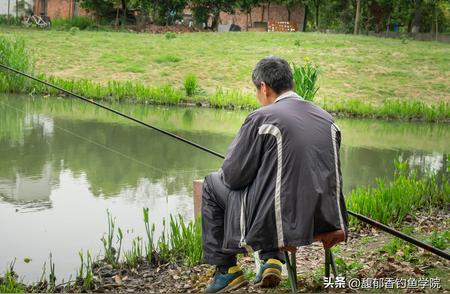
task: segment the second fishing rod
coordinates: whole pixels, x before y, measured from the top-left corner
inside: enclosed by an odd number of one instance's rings
[[[0,67],[16,74],[23,76],[69,95],[96,106],[116,114],[144,126],[152,129],[197,148],[217,157],[224,159],[225,156],[215,151],[172,133],[147,123],[110,107],[87,98],[52,84],[28,74],[0,63]],[[352,216],[365,223],[397,237],[433,253],[450,261],[450,254],[405,234],[393,228],[360,214],[348,210],[347,212]]]

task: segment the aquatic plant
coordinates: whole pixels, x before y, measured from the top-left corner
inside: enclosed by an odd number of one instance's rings
[[[292,65],[293,69],[294,91],[306,100],[309,101],[313,101],[315,96],[319,89],[317,85],[318,75],[319,71],[317,66],[308,61],[304,65],[300,66],[294,64]]]
[[[149,208],[143,208],[144,222],[147,237],[147,241],[145,245],[145,252],[147,261],[151,262],[153,261],[152,256],[153,258],[154,248],[154,238],[155,226],[153,223],[150,227],[149,218]]]
[[[138,264],[143,258],[143,253],[142,249],[143,245],[141,237],[136,237],[132,242],[132,246],[130,250],[126,251],[124,251],[125,263],[129,268],[136,268]]]
[[[433,104],[427,104],[421,101],[407,100],[384,100],[381,105],[377,106],[355,99],[352,99],[329,103],[325,100],[321,106],[328,111],[356,117],[381,118],[412,120],[416,119],[420,120],[424,120],[432,122],[450,120],[450,103],[443,101]]]
[[[56,277],[55,264],[53,261],[52,253],[50,253],[49,258],[49,267],[50,269],[48,283],[48,288],[49,292],[53,292],[56,288]]]
[[[115,264],[119,263],[120,256],[122,247],[123,235],[123,233],[120,227],[118,229],[117,241],[119,244],[116,256]]]
[[[80,261],[80,268],[77,275],[75,282],[75,287],[81,286],[83,290],[88,290],[92,288],[93,284],[93,261],[90,253],[88,249],[86,256],[86,261],[84,260],[84,256],[83,251],[79,251]],[[70,287],[70,283],[68,283],[69,285]]]
[[[238,91],[223,90],[222,88],[218,88],[214,94],[209,98],[209,102],[212,107],[223,108],[234,108],[251,109],[255,109],[259,107],[259,103],[254,95],[251,95]]]
[[[170,254],[172,259],[183,261],[186,265],[192,266],[198,263],[202,260],[202,240],[201,235],[202,235],[200,218],[194,221],[186,224],[182,216],[179,214],[177,218],[170,216]]]
[[[25,41],[23,38],[17,37],[0,36],[0,63],[24,72],[31,73],[32,75],[34,68],[34,61],[30,53],[26,47]],[[29,92],[31,83],[29,79],[12,74],[3,70],[0,70],[0,92]]]
[[[380,178],[376,179],[376,187],[357,187],[347,196],[346,203],[350,210],[357,212],[386,224],[394,223],[399,224],[404,220],[406,216],[420,209],[430,209],[433,207],[444,207],[450,202],[450,184],[448,180],[448,174],[446,173],[439,179],[437,175],[429,173],[419,176],[419,172],[414,169],[408,171],[408,166],[407,161],[394,161],[395,167],[394,179],[390,182]],[[350,218],[350,224],[356,227],[362,225],[354,218]]]
[[[16,259],[9,264],[9,265],[3,277],[0,277],[0,293],[21,293],[25,292],[25,285],[24,285],[18,281],[18,277],[14,270]]]
[[[115,257],[116,251],[113,245],[113,240],[115,232],[115,220],[112,216],[109,210],[107,210],[108,226],[108,231],[107,235],[102,237],[101,239],[104,249],[104,260],[108,263],[112,265],[115,265],[116,259]]]

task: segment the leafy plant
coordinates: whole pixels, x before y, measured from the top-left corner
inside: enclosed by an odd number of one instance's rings
[[[198,88],[198,82],[196,76],[192,74],[190,74],[186,76],[184,80],[184,86],[186,93],[187,96],[193,96],[196,92]]]
[[[168,40],[175,39],[177,36],[175,32],[168,32],[164,34],[165,38]]]
[[[145,247],[146,253],[146,258],[150,263],[153,261],[154,247],[154,238],[155,226],[153,223],[150,227],[149,218],[149,209],[147,208],[143,208],[144,219],[144,223],[147,237],[147,242]]]
[[[84,291],[92,289],[93,284],[93,263],[91,255],[89,251],[87,251],[86,256],[86,263],[84,260],[84,255],[82,251],[79,252],[80,260],[80,268],[75,282],[76,286],[80,285]]]
[[[395,169],[394,178],[391,182],[378,178],[375,187],[358,187],[352,191],[347,197],[347,205],[349,209],[375,219],[386,224],[394,223],[399,224],[409,214],[419,209],[435,207],[442,207],[449,203],[450,199],[448,192],[450,189],[450,185],[446,179],[447,175],[442,175],[443,178],[439,180],[437,175],[427,173],[421,176],[416,170],[408,170],[407,161],[394,161]],[[357,226],[361,224],[352,217],[350,224]]]
[[[450,231],[448,230],[444,230],[443,232],[433,231],[431,235],[427,241],[433,246],[442,250],[448,250],[450,245]]]
[[[317,85],[318,75],[318,67],[314,65],[308,61],[304,65],[300,66],[293,64],[293,70],[294,88],[295,92],[308,101],[313,101],[316,94],[319,89]]]
[[[21,283],[17,281],[18,277],[14,270],[15,262],[17,260],[13,260],[15,261],[11,262],[3,277],[0,277],[0,293],[21,293],[25,292],[25,286]]]
[[[25,40],[19,37],[13,38],[4,36],[0,36],[0,63],[13,68],[17,70],[31,74],[33,73],[34,65],[34,61],[26,47]],[[25,92],[29,90],[31,84],[30,80],[8,71],[2,69],[0,72],[0,92]]]
[[[116,251],[113,245],[113,240],[115,232],[115,220],[112,216],[108,209],[107,211],[108,225],[108,231],[107,235],[102,237],[101,239],[104,249],[104,258],[106,262],[112,265],[115,265],[116,260],[115,255],[116,257]]]
[[[143,248],[142,242],[142,238],[138,237],[132,240],[132,248],[128,251],[124,251],[125,263],[128,267],[132,268],[136,268],[139,262],[143,257],[142,252],[142,246]]]

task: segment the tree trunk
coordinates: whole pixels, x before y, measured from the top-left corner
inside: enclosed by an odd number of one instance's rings
[[[418,33],[420,29],[420,25],[422,17],[422,0],[415,0],[414,11],[414,16],[412,20],[411,31],[411,33]]]
[[[127,5],[126,0],[121,0],[123,13],[122,18],[122,27],[124,28],[126,23],[127,15]]]
[[[268,21],[270,21],[270,4],[271,4],[269,1],[267,9]]]
[[[264,20],[265,6],[263,3],[262,7],[261,20],[262,23]]]
[[[302,31],[304,32],[306,31],[307,23],[308,10],[310,9],[308,7],[305,3],[304,8],[303,26]]]
[[[291,10],[289,6],[290,5],[286,5],[287,10],[288,14],[288,20],[290,23],[291,19]]]
[[[246,18],[246,31],[248,31],[249,21],[249,15],[247,11]],[[234,25],[234,20],[233,23]]]
[[[19,4],[18,6],[18,0],[16,0],[16,18],[20,17],[19,16],[18,10],[19,8],[18,9]]]
[[[8,0],[7,10],[7,14],[8,24],[10,24],[10,0]]]
[[[390,25],[391,13],[389,13],[387,22],[386,27],[386,36],[387,34],[390,30]]]
[[[220,10],[218,13],[217,11],[214,15],[212,23],[212,28],[216,30],[217,32],[218,28],[218,27],[220,19]]]
[[[250,27],[253,27],[252,13],[252,9],[250,9],[249,15],[250,23]]]
[[[316,0],[315,3],[315,12],[316,30],[319,30],[319,16],[320,4],[320,0]]]
[[[153,5],[152,18],[153,24],[157,23],[156,22],[156,14],[158,5],[158,1],[156,1],[158,0],[154,1]]]
[[[436,37],[436,41],[438,41],[438,13],[437,4],[439,3],[435,3],[435,27]]]
[[[354,33],[356,36],[359,32],[359,26],[360,12],[360,8],[361,0],[357,0],[357,4],[356,11],[355,20]]]

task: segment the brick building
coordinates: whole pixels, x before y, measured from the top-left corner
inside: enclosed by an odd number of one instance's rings
[[[75,16],[82,16],[87,15],[87,11],[80,7],[80,0],[34,0],[34,6],[33,10],[34,14],[39,15],[46,15],[52,19],[59,18],[69,18]]]
[[[290,11],[287,9],[286,5],[277,5],[273,4],[269,5],[266,4],[252,9],[251,14],[248,15],[245,13],[238,11],[234,14],[230,14],[222,12],[220,15],[221,23],[224,24],[236,24],[240,26],[243,30],[247,30],[247,22],[248,24],[248,28],[254,27],[254,22],[284,21],[283,22],[289,21],[289,20],[296,23],[299,31],[303,30],[304,18],[305,10],[303,5],[299,4],[291,8]]]

